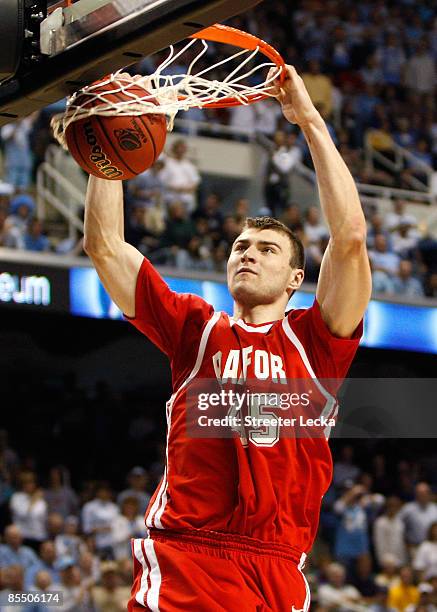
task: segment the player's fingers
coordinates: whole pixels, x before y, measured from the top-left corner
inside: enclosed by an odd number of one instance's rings
[[[267,75],[267,80],[273,79],[272,78],[273,76],[275,71],[273,67],[272,67],[270,68],[269,69]]]
[[[270,68],[267,75],[266,82],[268,83],[267,90],[270,94],[276,97],[278,96],[280,92],[280,88],[276,79],[277,69],[272,67],[273,68]]]
[[[298,74],[294,66],[289,64],[286,64],[286,68],[288,76],[292,78],[296,76],[298,76]]]
[[[118,77],[124,79],[122,80],[126,80],[134,82],[144,79],[145,78],[141,75],[132,75],[126,72],[122,72],[117,75]]]
[[[279,82],[279,75],[280,69],[279,71],[278,67],[271,67],[268,72],[267,76],[267,80],[272,82],[275,83]]]
[[[282,104],[284,104],[286,100],[286,91],[282,88],[278,88],[279,90],[277,97],[278,101]]]
[[[300,82],[302,82],[302,80],[300,76],[293,65],[286,65],[287,74],[286,75],[285,84],[287,81],[292,88],[297,87],[298,87]]]

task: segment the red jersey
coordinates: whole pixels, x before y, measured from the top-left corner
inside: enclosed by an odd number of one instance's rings
[[[351,339],[335,338],[323,322],[317,300],[310,309],[294,309],[282,320],[260,325],[253,325],[231,319],[226,313],[218,312],[200,297],[190,294],[177,294],[171,290],[146,258],[138,275],[136,293],[136,317],[129,320],[167,355],[171,362],[173,393],[167,404],[167,451],[164,475],[152,498],[146,513],[146,523],[149,528],[172,530],[205,530],[246,536],[267,542],[290,545],[304,553],[311,548],[317,531],[322,498],[332,480],[332,459],[326,437],[270,439],[268,445],[258,444],[256,439],[227,438],[193,438],[186,434],[186,404],[187,392],[197,379],[214,379],[243,373],[247,377],[284,376],[288,379],[314,379],[318,387],[321,414],[333,416],[337,413],[335,399],[316,379],[344,379],[357,349],[362,328],[361,323]]]

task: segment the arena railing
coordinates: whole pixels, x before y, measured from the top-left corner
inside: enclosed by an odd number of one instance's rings
[[[80,190],[51,163],[44,161],[39,165],[36,178],[37,196],[37,214],[39,219],[44,220],[47,218],[47,208],[52,208],[58,213],[67,224],[69,238],[75,238],[77,230],[83,232],[82,212],[85,199],[85,190]]]
[[[52,208],[67,222],[69,237],[75,236],[76,230],[83,231],[82,212],[85,198],[86,180],[75,164],[61,148],[52,144],[47,150],[46,159],[40,166],[37,173],[37,190],[38,214],[42,220],[47,217],[47,208]],[[430,212],[429,207],[437,202],[437,196],[425,191],[400,189],[386,186],[356,183],[363,203],[377,205],[382,211],[389,208],[393,199],[400,198],[414,205],[414,210],[434,233],[437,232],[437,210]],[[251,130],[235,128],[217,123],[178,118],[175,122],[176,132],[188,136],[218,136],[224,139],[243,140],[253,146],[258,136]],[[307,185],[305,206],[318,201],[318,197],[315,172],[302,163],[297,163],[294,170],[296,174],[303,178]],[[60,155],[62,159],[62,169],[58,168]],[[78,175],[83,180],[82,185],[78,179]],[[69,160],[71,168],[66,170]],[[419,204],[423,205],[423,210],[419,210]]]
[[[362,196],[366,196],[372,199],[378,199],[391,200],[399,198],[413,203],[424,204],[428,206],[437,203],[437,195],[421,191],[396,188],[382,185],[376,185],[357,182],[356,184],[359,192]],[[300,162],[295,166],[296,170],[310,182],[316,185],[316,175],[314,171]]]
[[[364,149],[366,162],[372,170],[375,166],[375,162],[381,165],[393,174],[398,174],[408,168],[408,162],[413,162],[416,171],[418,171],[426,177],[426,183],[414,176],[404,176],[404,180],[410,184],[413,190],[426,192],[430,192],[432,187],[434,170],[430,165],[418,159],[415,155],[405,148],[394,143],[392,148],[394,156],[393,160],[388,157],[373,147],[366,137]]]
[[[82,173],[72,158],[57,145],[50,145],[47,149],[44,162],[39,165],[36,178],[37,196],[37,215],[42,220],[46,220],[55,214],[61,217],[67,223],[69,237],[75,237],[76,230],[83,231],[82,213],[85,199],[86,183]],[[219,135],[223,138],[248,142],[254,142],[255,136],[252,131],[223,125],[216,123],[181,119],[177,119],[175,123],[176,131],[184,136],[215,136]]]
[[[215,136],[219,134],[226,138],[236,139],[234,138],[243,138],[249,142],[255,142],[257,134],[252,130],[225,125],[210,121],[200,121],[189,119],[176,118],[174,123],[175,131],[184,133],[188,136]]]

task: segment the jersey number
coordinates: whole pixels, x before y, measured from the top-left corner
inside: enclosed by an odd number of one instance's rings
[[[236,404],[231,407],[228,412],[228,416],[232,418],[239,418],[239,424],[231,428],[237,433],[243,446],[247,447],[249,441],[259,447],[272,447],[278,442],[280,425],[274,413],[267,410],[270,406],[265,406],[262,402],[260,397],[252,396],[248,410],[249,423],[245,423],[245,418]],[[261,419],[268,419],[272,423],[265,425],[255,426],[256,422]]]

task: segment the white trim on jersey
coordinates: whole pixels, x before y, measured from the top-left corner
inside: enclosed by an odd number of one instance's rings
[[[166,408],[167,433],[166,450],[166,462],[163,476],[158,493],[150,511],[147,516],[146,523],[146,527],[154,527],[162,529],[163,527],[160,520],[162,513],[158,515],[162,505],[167,503],[167,490],[168,482],[167,477],[168,455],[168,438],[171,426],[171,410],[172,406],[171,402],[172,398],[166,402]]]
[[[243,329],[248,332],[263,333],[267,333],[275,323],[271,323],[255,327],[253,327],[245,323],[242,319],[238,319],[237,321],[233,319],[228,315],[229,321],[232,328],[233,325],[237,325]]]
[[[155,527],[163,530],[161,520],[167,501],[168,477],[168,446],[171,427],[171,418],[173,405],[176,399],[179,394],[197,374],[201,367],[205,352],[208,339],[213,328],[221,316],[221,312],[215,312],[206,325],[202,334],[195,364],[191,372],[178,389],[172,395],[166,405],[167,415],[167,433],[166,456],[166,465],[163,477],[159,491],[151,508],[147,516],[146,523],[147,527]]]
[[[316,376],[314,371],[306,354],[304,347],[292,329],[289,322],[288,317],[285,317],[282,322],[282,326],[286,335],[298,351],[307,370],[319,390],[326,399],[326,404],[320,416],[335,418],[338,412],[338,408],[336,398],[333,396],[325,389]],[[329,438],[331,427],[327,426],[324,431],[326,439]]]
[[[165,492],[166,487],[167,483],[167,460],[166,462],[163,477],[160,484],[159,490],[156,497],[154,502],[147,516],[146,520],[146,524],[147,528],[154,527],[163,529],[159,518],[155,524],[155,519],[153,515],[155,513],[159,510],[162,499]],[[170,417],[170,399],[166,404],[167,437],[167,443],[168,441],[168,435],[170,428],[171,424]],[[167,455],[167,449],[166,452]]]
[[[136,558],[142,567],[142,572],[140,584],[140,588],[135,595],[135,599],[140,605],[145,606],[145,598],[146,598],[148,609],[154,612],[159,612],[159,594],[161,583],[161,574],[159,565],[155,551],[153,540],[149,539],[134,539],[133,546],[134,553]],[[142,548],[142,542],[144,545],[144,549],[147,560],[145,559]],[[150,589],[148,586],[148,577],[150,580]]]

